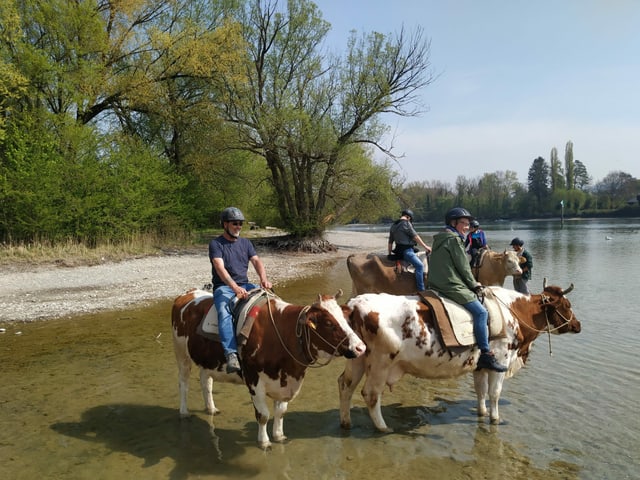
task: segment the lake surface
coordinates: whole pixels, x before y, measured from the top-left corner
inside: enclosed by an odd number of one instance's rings
[[[569,295],[583,328],[580,334],[551,337],[552,356],[546,335],[538,338],[527,366],[504,385],[500,406],[503,423],[496,427],[476,418],[472,376],[436,382],[404,377],[393,390],[383,395],[383,413],[394,434],[376,433],[357,389],[354,396],[351,432],[339,428],[337,378],[343,367],[342,359],[318,369],[310,369],[299,397],[291,403],[283,424],[290,441],[264,453],[256,444],[257,425],[246,387],[222,384],[214,385],[215,400],[222,413],[212,418],[204,413],[197,375],[193,372],[189,401],[192,418],[181,421],[178,416],[177,372],[171,341],[170,302],[160,302],[147,308],[26,324],[5,324],[6,333],[0,335],[0,363],[3,369],[0,396],[0,477],[15,479],[54,478],[67,479],[206,479],[239,478],[290,479],[359,479],[404,477],[462,479],[640,479],[640,369],[635,362],[640,345],[636,295],[640,284],[640,219],[583,220],[547,221],[482,223],[492,250],[503,250],[518,235],[535,258],[530,290],[540,292],[544,276],[552,284],[576,287]],[[291,303],[309,304],[319,292],[351,291],[345,261],[340,261],[318,276],[279,286],[277,293]],[[439,225],[416,225],[428,244]],[[385,225],[356,225],[348,230],[387,232]],[[511,288],[510,276],[504,286]]]

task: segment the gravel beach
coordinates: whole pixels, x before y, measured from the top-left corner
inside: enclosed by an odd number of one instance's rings
[[[32,321],[63,317],[100,311],[124,309],[134,304],[174,298],[190,288],[200,287],[212,281],[206,247],[201,254],[174,254],[131,259],[116,263],[108,262],[99,265],[69,267],[53,265],[15,268],[5,268],[0,277],[0,323]],[[387,234],[337,231],[327,231],[324,238],[337,247],[337,252],[318,254],[258,252],[265,265],[269,278],[276,287],[278,283],[306,277],[322,269],[326,262],[347,257],[351,253],[360,252],[385,251]],[[255,280],[253,268],[249,267],[250,279]]]

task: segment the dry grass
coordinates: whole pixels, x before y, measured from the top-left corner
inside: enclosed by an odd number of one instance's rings
[[[0,266],[7,265],[17,266],[54,264],[71,266],[100,264],[106,261],[119,261],[123,259],[165,254],[177,250],[190,250],[196,247],[203,248],[195,237],[173,238],[161,238],[157,235],[143,234],[130,236],[131,237],[119,242],[103,241],[94,246],[89,246],[85,243],[71,240],[57,243],[45,240],[35,241],[31,243],[5,244],[0,245]]]
[[[206,251],[209,240],[221,232],[217,230],[199,232],[195,234],[174,235],[170,237],[151,234],[137,234],[119,242],[103,241],[94,246],[89,246],[85,243],[71,240],[57,243],[46,240],[40,240],[30,243],[0,244],[0,267],[10,265],[14,267],[45,265],[51,264],[68,266],[95,265],[110,261],[121,261],[127,259],[158,255],[173,255],[183,253],[199,253]],[[243,232],[247,238],[261,238],[280,235],[284,232],[271,229],[260,229]]]

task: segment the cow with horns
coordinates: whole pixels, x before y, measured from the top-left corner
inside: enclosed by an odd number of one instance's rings
[[[286,440],[283,430],[283,417],[290,401],[294,399],[300,391],[307,367],[319,361],[328,362],[336,356],[357,357],[365,352],[365,345],[348,325],[343,308],[335,300],[343,293],[339,291],[335,296],[318,295],[317,301],[310,305],[294,305],[284,301],[271,292],[262,291],[263,301],[251,308],[243,317],[251,317],[253,324],[240,343],[241,373],[227,374],[225,370],[226,359],[220,342],[200,334],[197,328],[213,304],[212,293],[194,288],[175,299],[172,310],[173,344],[179,371],[180,415],[184,417],[189,415],[187,404],[188,385],[192,362],[200,368],[200,380],[206,411],[211,414],[219,413],[212,398],[213,380],[235,383],[245,383],[249,390],[258,423],[258,443],[263,448],[270,448],[271,442],[266,428],[270,415],[267,396],[274,401],[273,440],[279,442]]]
[[[375,427],[382,432],[390,431],[382,417],[381,400],[383,389],[388,385],[390,389],[406,373],[421,378],[435,379],[450,378],[473,372],[478,416],[487,416],[486,399],[488,393],[490,404],[490,422],[499,423],[498,403],[504,379],[513,375],[526,363],[533,341],[542,333],[556,334],[581,332],[581,324],[576,318],[566,295],[573,289],[573,285],[564,290],[556,286],[547,286],[545,280],[542,294],[528,296],[500,287],[486,287],[486,302],[494,302],[489,315],[501,317],[502,329],[500,337],[491,340],[491,347],[500,363],[508,366],[508,371],[502,373],[485,369],[477,370],[476,365],[480,353],[475,345],[452,349],[445,347],[434,318],[434,310],[419,296],[395,296],[387,294],[365,294],[354,297],[348,303],[351,324],[367,345],[367,355],[348,361],[338,380],[340,403],[340,421],[343,428],[351,428],[350,406],[353,394],[363,376],[367,375],[362,394]]]

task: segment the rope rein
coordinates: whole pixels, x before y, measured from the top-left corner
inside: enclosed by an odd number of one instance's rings
[[[547,326],[547,328],[540,330],[520,320],[514,310],[497,296],[492,296],[505,307],[507,308],[517,321],[520,327],[525,327],[531,331],[538,334],[547,333],[548,337],[549,353],[552,356],[551,337],[551,333],[556,331],[569,324],[575,317],[574,313],[572,312],[571,318],[568,319],[555,308],[555,313],[565,321],[562,324],[556,327],[552,328],[550,323],[547,309],[544,309],[545,319]],[[550,304],[550,298],[543,293],[541,296],[541,302],[543,306]]]
[[[339,348],[347,339],[347,337],[336,346],[331,345],[328,341],[305,323],[303,319],[312,307],[309,305],[304,306],[299,315],[296,324],[296,336],[298,337],[303,348],[303,354],[310,359],[310,363],[305,363],[297,359],[295,355],[290,350],[285,343],[276,324],[271,305],[271,301],[267,300],[269,316],[273,327],[283,348],[296,363],[306,368],[320,368],[329,364],[333,359]],[[333,353],[325,363],[320,363],[316,364],[317,360],[311,352],[311,342],[310,331],[316,334],[316,336],[324,342],[329,348],[334,350]],[[273,293],[271,296],[276,297]]]

